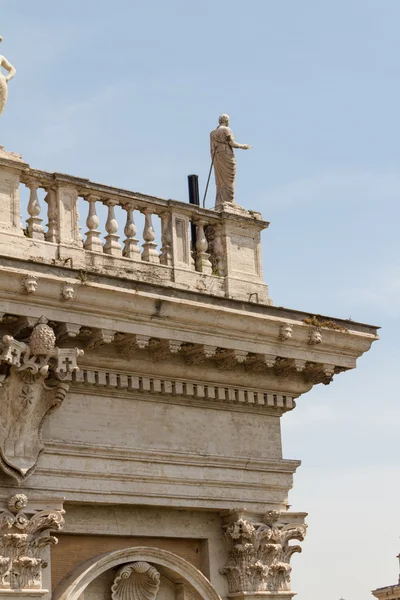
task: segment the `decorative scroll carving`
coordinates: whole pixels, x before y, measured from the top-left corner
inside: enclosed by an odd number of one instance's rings
[[[322,383],[325,385],[329,385],[332,382],[334,374],[338,372],[341,369],[329,364],[324,364],[308,362],[306,368],[304,375],[305,381],[315,384]]]
[[[43,560],[43,553],[47,545],[57,543],[57,538],[49,534],[50,531],[60,531],[65,523],[63,517],[64,511],[60,505],[58,508],[41,510],[29,509],[28,498],[23,494],[18,494],[11,497],[8,502],[8,507],[0,513],[0,592],[23,589],[25,594],[29,596],[30,592],[37,597],[39,591],[44,594],[48,591],[42,589],[42,570],[46,565]]]
[[[246,359],[248,352],[239,350],[228,350],[220,348],[219,347],[215,355],[216,365],[218,369],[230,369],[235,367],[237,363],[242,364]]]
[[[55,332],[56,336],[58,342],[64,342],[70,339],[79,335],[81,327],[82,326],[78,324],[64,323],[58,326]]]
[[[142,335],[126,334],[118,332],[114,338],[114,342],[117,346],[117,351],[121,354],[129,356],[135,353],[139,350],[143,350],[149,345],[150,337]]]
[[[226,539],[229,546],[229,559],[227,565],[220,570],[227,578],[230,593],[255,592],[264,591],[277,592],[290,590],[290,575],[291,569],[290,560],[292,555],[297,552],[301,552],[301,547],[297,545],[290,545],[289,541],[294,539],[304,541],[306,530],[306,525],[285,525],[279,522],[280,514],[274,510],[266,514],[262,523],[253,523],[242,518],[224,526]]]
[[[286,377],[290,376],[293,372],[294,368],[293,366],[293,362],[289,359],[281,357],[278,357],[275,364],[274,371],[277,376],[282,377]]]
[[[155,600],[160,584],[160,574],[155,567],[144,561],[139,561],[125,565],[118,571],[111,588],[111,592],[112,600]]]
[[[198,344],[194,344],[186,343],[183,347],[185,361],[189,364],[198,364],[203,362],[207,359],[212,358],[215,354],[217,350],[217,346],[213,346]]]
[[[90,337],[87,344],[86,348],[89,350],[94,350],[105,344],[108,344],[112,342],[114,338],[116,332],[114,330],[101,329],[95,330],[90,333]],[[82,331],[83,327],[81,330],[81,334],[85,333]]]
[[[34,471],[39,455],[44,451],[44,445],[41,439],[41,430],[46,415],[60,406],[68,391],[69,383],[59,382],[78,369],[77,359],[84,352],[79,349],[60,349],[55,346],[56,337],[52,328],[47,325],[47,320],[42,317],[32,331],[27,344],[16,340],[8,335],[3,336],[0,346],[0,362],[6,370],[0,389],[0,409],[2,417],[0,423],[0,461],[4,470],[21,482]]]
[[[294,359],[294,365],[295,369],[297,372],[301,372],[305,369],[307,361],[299,359]]]
[[[263,371],[267,368],[273,368],[276,362],[277,357],[273,355],[252,353],[249,353],[246,359],[246,370],[250,371],[254,373],[258,373]]]
[[[175,354],[179,352],[183,343],[178,341],[172,340],[162,340],[151,338],[149,343],[149,347],[153,355],[154,360],[165,360],[171,354]]]

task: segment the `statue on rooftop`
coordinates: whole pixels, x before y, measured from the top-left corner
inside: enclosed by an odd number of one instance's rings
[[[224,114],[219,117],[219,126],[210,133],[210,137],[211,155],[214,167],[216,186],[216,200],[215,209],[221,209],[225,204],[234,204],[234,188],[236,172],[236,162],[233,148],[246,150],[251,148],[251,145],[237,143],[229,126],[229,116]]]
[[[0,69],[0,115],[1,115],[6,104],[8,93],[8,81],[12,79],[16,75],[16,70],[8,61],[5,57],[0,55],[0,68],[2,67],[8,72],[8,76],[4,76]],[[0,35],[0,44],[3,38]]]

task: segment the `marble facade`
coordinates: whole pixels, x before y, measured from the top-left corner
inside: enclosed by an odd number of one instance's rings
[[[378,337],[376,327],[273,306],[262,277],[260,234],[268,225],[258,213],[226,207],[216,211],[97,184],[90,180],[32,169],[19,155],[0,151],[0,365],[0,399],[3,417],[0,432],[1,568],[0,597],[72,599],[148,599],[293,598],[290,581],[292,555],[299,552],[306,533],[305,513],[289,510],[288,496],[299,461],[283,458],[280,425],[282,414],[295,408],[297,398],[319,383],[329,384],[335,376],[356,366],[356,361]],[[27,212],[26,223],[21,224],[21,212]],[[191,223],[197,234],[191,239]]]

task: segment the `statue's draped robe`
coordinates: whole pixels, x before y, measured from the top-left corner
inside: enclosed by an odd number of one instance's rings
[[[0,74],[0,116],[6,104],[8,92],[8,87],[5,76],[1,73]]]
[[[229,127],[221,125],[210,133],[210,137],[211,155],[213,158],[216,186],[216,207],[221,207],[222,204],[234,202],[234,187],[236,172],[236,162],[234,152],[231,144],[234,140],[233,134]]]

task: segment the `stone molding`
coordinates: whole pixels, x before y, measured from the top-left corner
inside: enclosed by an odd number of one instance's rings
[[[56,544],[58,540],[49,532],[60,531],[63,527],[64,523],[62,503],[52,501],[48,502],[41,501],[32,503],[24,494],[15,494],[6,503],[2,503],[0,517],[0,597],[20,596],[23,591],[23,597],[42,597],[49,592],[42,587],[42,570],[47,566],[43,555],[46,548],[52,544]]]
[[[260,409],[275,409],[281,414],[294,408],[296,404],[293,396],[285,395],[277,393],[231,386],[206,384],[195,381],[179,380],[107,371],[94,370],[83,368],[67,375],[64,380],[76,384],[91,385],[101,388],[117,388],[122,391],[143,393],[160,396],[166,396],[172,399],[182,397],[188,400],[210,401],[213,407],[219,404],[233,404]]]
[[[287,503],[287,495],[293,484],[293,475],[301,462],[277,458],[254,458],[243,456],[228,457],[221,455],[176,451],[164,449],[123,448],[54,441],[46,441],[46,451],[42,456],[31,482],[38,492],[58,494],[68,486],[70,501],[91,503],[93,496],[101,488],[103,503],[140,504],[155,506],[209,509],[225,511],[231,508],[238,510],[242,507],[261,514],[267,505],[268,509],[285,510]]]
[[[231,515],[223,526],[225,538],[229,549],[229,556],[228,563],[219,571],[227,577],[230,594],[256,594],[260,592],[271,592],[275,594],[290,591],[291,556],[297,552],[301,552],[301,547],[297,545],[289,545],[290,540],[304,541],[307,525],[284,523],[285,515],[275,511],[269,511],[264,516],[262,522],[253,521],[246,517],[245,513],[241,512]]]

